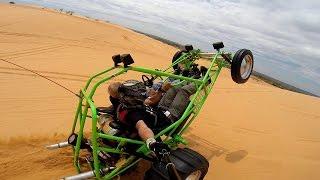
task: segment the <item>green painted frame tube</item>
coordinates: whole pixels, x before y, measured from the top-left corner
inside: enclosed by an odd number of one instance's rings
[[[200,107],[196,113],[195,111],[195,114],[193,118],[180,130],[178,134],[181,135],[190,125],[198,114],[202,107],[213,86],[215,83],[218,76],[219,75],[222,68],[222,66],[219,66],[217,70],[215,72],[211,78],[211,86],[209,87],[209,91],[205,93],[205,97],[204,95],[201,100],[199,105]],[[203,79],[203,83],[204,82],[199,88],[195,95],[193,97],[190,103],[194,103],[195,99],[196,99],[200,92],[204,87],[207,82],[208,82],[209,78],[210,71],[216,62],[216,60],[220,54],[219,52],[212,58],[212,62],[208,70]]]
[[[81,142],[83,138],[83,133],[89,107],[91,111],[92,129],[91,139],[93,159],[94,159],[93,167],[97,180],[102,178],[100,173],[101,165],[98,158],[98,152],[102,151],[112,153],[126,154],[128,152],[125,152],[118,147],[117,148],[99,147],[96,139],[101,138],[119,142],[120,147],[121,146],[128,143],[141,145],[137,152],[144,153],[142,154],[147,155],[151,152],[146,147],[145,142],[127,138],[114,136],[97,132],[97,111],[92,99],[98,87],[105,82],[113,78],[129,71],[134,71],[162,77],[169,77],[182,80],[190,83],[194,83],[197,89],[185,111],[180,119],[167,127],[155,135],[155,139],[163,135],[167,134],[166,143],[168,143],[168,137],[170,137],[184,121],[188,121],[179,131],[178,133],[175,133],[178,138],[172,138],[171,140],[178,144],[185,141],[180,135],[189,127],[201,109],[207,97],[211,91],[222,68],[226,64],[218,62],[218,59],[221,54],[220,51],[214,54],[211,60],[212,61],[203,79],[195,79],[173,74],[166,71],[176,64],[184,61],[189,58],[191,58],[192,62],[199,58],[200,50],[195,50],[185,53],[167,69],[162,71],[149,69],[141,67],[130,66],[125,68],[121,66],[113,67],[94,75],[90,77],[85,86],[80,92],[80,97],[72,129],[72,133],[75,131],[78,119],[80,120],[79,127],[79,132],[76,146],[74,148],[74,164],[79,173],[81,170],[79,163],[79,155]],[[113,170],[104,176],[103,179],[110,179],[125,171],[139,161],[140,159],[134,156],[130,156],[125,163],[125,164]],[[108,73],[118,68],[118,71],[101,79],[93,84],[90,90],[88,89],[95,78]],[[85,100],[85,106],[82,107],[83,100]],[[210,78],[211,84],[207,85]],[[204,90],[204,95],[199,93]],[[191,118],[188,117],[192,114]]]
[[[71,134],[74,133],[78,119],[80,117],[82,117],[78,115],[81,114],[79,112],[81,111],[82,113],[82,96],[81,98],[82,94],[80,93],[79,101],[76,112],[74,119],[73,125],[72,128]]]
[[[97,130],[96,127],[97,121],[96,108],[91,100],[92,96],[99,85],[100,85],[104,82],[113,78],[121,74],[126,72],[126,69],[122,69],[116,73],[105,78],[101,80],[97,83],[95,84],[90,93],[88,97],[85,92],[85,89],[81,90],[82,97],[86,99],[86,104],[83,110],[83,112],[79,110],[83,109],[82,108],[82,100],[81,98],[81,103],[79,102],[77,110],[77,114],[73,124],[74,128],[76,127],[76,123],[79,116],[80,118],[80,122],[78,136],[77,140],[76,145],[74,148],[74,162],[73,162],[75,167],[78,172],[81,172],[81,168],[79,164],[79,156],[80,148],[83,137],[83,132],[86,119],[87,117],[88,109],[89,105],[91,110],[92,116],[92,143],[95,144],[97,143],[96,138],[97,140],[97,136],[96,134]],[[93,145],[93,150],[94,166],[96,173],[99,173],[99,167],[97,153],[97,149],[98,148]],[[114,69],[116,68],[109,68],[108,70],[104,71],[93,76],[89,79],[86,85],[86,89],[88,85],[89,86],[93,79],[97,77]]]
[[[115,150],[114,148],[98,147],[98,151],[103,151],[109,153],[122,154],[126,154],[128,153],[119,150]]]
[[[182,61],[185,60],[185,59],[190,57],[191,56],[187,53],[183,53],[180,57],[167,68],[163,71],[165,72],[170,69],[174,66],[178,64]]]
[[[92,80],[102,75],[111,71],[115,69],[115,67],[110,67],[112,68],[108,68],[108,69],[97,74],[92,76],[93,77],[90,77],[85,86],[84,88],[85,92],[91,83],[92,81]]]
[[[221,54],[219,52],[215,54],[215,55],[212,59],[212,61],[204,77],[201,81],[202,82],[200,86],[197,90],[191,101],[187,107],[184,113],[180,119],[178,120],[179,122],[169,134],[168,137],[170,137],[184,120],[188,120],[186,118],[190,115],[192,111],[190,112],[189,112],[192,107],[194,106],[194,102],[196,98],[199,94],[202,89],[203,89],[206,84],[208,80],[209,75],[212,68],[216,62],[217,57]],[[191,122],[190,120],[188,124],[183,127],[183,129],[187,129],[197,114],[195,114],[194,118],[192,118]],[[213,86],[215,84],[215,80],[211,82],[211,86]],[[216,74],[217,75],[220,73],[216,71],[215,75]],[[203,102],[204,104],[205,98],[203,98]],[[181,134],[180,132],[179,135]],[[181,119],[181,123],[180,121]]]
[[[104,176],[103,179],[109,180],[120,174],[124,172],[131,167],[135,165],[135,164],[141,160],[141,159],[138,158],[134,156],[130,156],[124,164],[120,167],[118,167],[109,173]]]
[[[74,133],[76,126],[78,118],[80,113],[78,112],[82,111],[82,94],[81,89],[80,92],[80,96],[81,98],[79,98],[79,103],[77,107],[77,109],[75,115],[74,122],[73,124],[71,133]],[[115,67],[111,67],[106,70],[96,74],[90,77],[86,83],[85,87],[84,88],[85,92],[91,83],[93,79],[111,71],[115,69]],[[81,115],[80,118],[81,120]]]
[[[129,69],[127,70],[131,70],[144,73],[160,76],[170,77],[173,78],[181,80],[184,80],[190,82],[196,82],[194,83],[199,84],[203,83],[203,81],[198,79],[195,79],[187,77],[177,75],[165,72],[154,70],[149,69],[141,67],[137,67],[131,66],[127,68]]]
[[[89,104],[91,111],[92,115],[92,136],[91,140],[92,146],[92,151],[94,162],[94,170],[95,174],[98,179],[101,178],[100,175],[100,165],[98,157],[98,153],[97,136],[97,130],[96,126],[97,122],[97,113],[95,105],[93,103],[89,98],[83,90],[82,92],[84,97],[86,101],[86,105],[85,112],[88,111],[88,106]],[[77,145],[78,147],[78,143],[77,141]],[[80,135],[80,132],[79,133]]]
[[[143,145],[146,144],[142,141],[134,140],[126,138],[114,136],[100,133],[98,133],[98,137],[99,137],[111,140],[118,141],[124,141],[128,143],[137,144]]]
[[[80,122],[79,130],[78,135],[78,136],[75,148],[74,155],[74,165],[79,173],[80,171],[81,173],[81,167],[80,169],[79,160],[78,162],[79,158],[80,148],[83,137],[83,133],[85,122],[86,116],[88,109],[88,101],[85,106],[83,114],[85,114],[81,117]]]
[[[93,96],[97,88],[103,83],[111,79],[124,73],[128,71],[127,70],[126,68],[119,68],[121,69],[117,72],[105,78],[104,78],[96,83],[92,88],[89,95],[87,96],[91,99]]]
[[[189,127],[195,118],[198,114],[202,107],[204,103],[207,98],[207,97],[211,91],[213,86],[211,86],[210,85],[209,90],[205,95],[205,96],[202,97],[201,104],[197,106],[200,106],[200,108],[198,112],[196,112],[195,116],[177,133],[180,135]],[[222,68],[221,66],[216,72],[212,79],[212,81],[214,81],[215,82]]]

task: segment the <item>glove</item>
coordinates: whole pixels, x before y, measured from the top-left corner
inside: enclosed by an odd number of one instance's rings
[[[170,153],[170,149],[167,144],[160,142],[153,142],[155,143],[151,143],[149,146],[150,150],[152,150],[156,155],[158,159],[162,159],[162,158],[166,153]]]
[[[190,75],[190,74],[189,70],[183,70],[182,72],[182,76],[189,77]]]

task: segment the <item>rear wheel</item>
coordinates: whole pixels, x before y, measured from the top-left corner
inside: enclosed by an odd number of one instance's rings
[[[180,149],[179,147],[178,149],[171,152],[170,157],[171,162],[174,164],[179,174],[182,179],[191,180],[199,180],[203,179],[207,172],[208,171],[209,163],[202,155],[188,148]],[[145,173],[145,180],[149,179],[156,180],[169,180],[170,178],[168,172],[166,168],[166,164],[157,162],[158,163],[153,163],[152,167]]]
[[[233,81],[239,84],[245,83],[249,79],[251,74],[253,70],[253,66],[254,62],[253,56],[251,51],[246,49],[241,49],[236,52],[233,58],[231,66],[231,74]]]

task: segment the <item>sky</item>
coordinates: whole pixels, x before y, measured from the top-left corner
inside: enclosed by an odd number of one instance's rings
[[[115,0],[19,0],[16,2],[26,2],[59,9],[70,10],[82,15],[109,21],[113,23],[121,25],[144,32],[152,34],[183,44],[193,44],[195,48],[199,48],[205,51],[212,51],[212,43],[218,41],[223,41],[227,50],[234,52],[239,49],[246,48],[252,50],[255,57],[255,70],[282,81],[320,96],[320,1],[318,0],[238,0]]]

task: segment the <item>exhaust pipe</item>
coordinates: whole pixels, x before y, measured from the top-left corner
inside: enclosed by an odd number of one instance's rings
[[[46,146],[47,149],[52,150],[65,147],[66,147],[71,145],[66,141],[67,142],[63,142],[59,143]]]
[[[46,146],[47,149],[52,150],[65,147],[70,146],[68,145],[76,146],[76,144],[78,136],[78,135],[74,133],[72,134],[68,137],[68,141],[55,144]],[[87,140],[86,139],[82,139],[80,148],[83,149],[88,148],[89,146],[89,144]]]
[[[94,171],[89,171],[87,172],[81,173],[76,175],[62,178],[64,180],[82,180],[95,177],[95,175]],[[108,168],[100,169],[100,174],[103,174],[109,171],[110,170],[112,170],[116,168],[114,167],[106,167]]]

